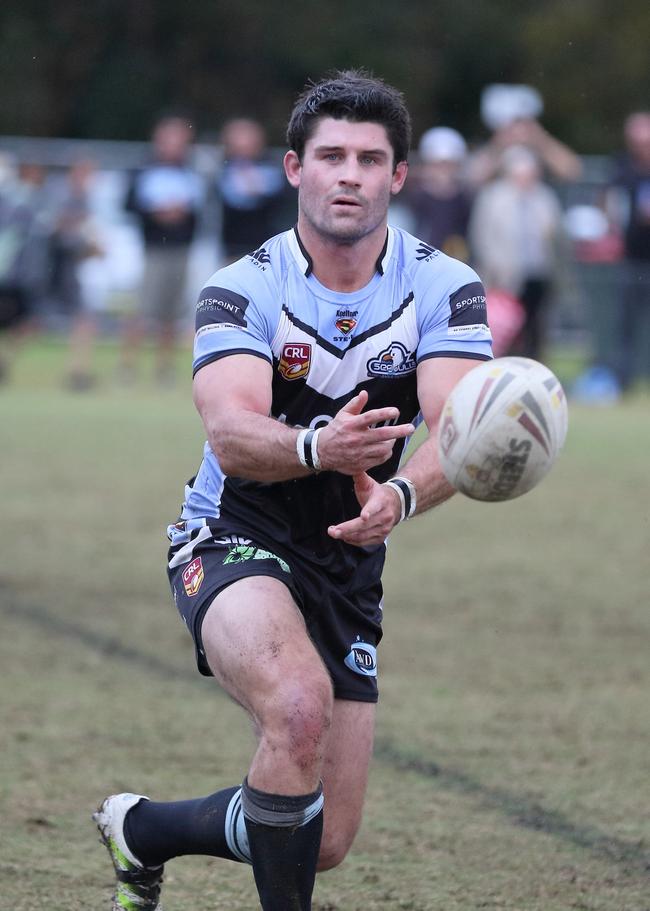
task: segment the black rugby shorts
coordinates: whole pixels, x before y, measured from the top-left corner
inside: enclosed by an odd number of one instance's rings
[[[353,576],[347,583],[335,582],[320,568],[299,556],[282,552],[237,533],[231,526],[210,519],[210,525],[185,531],[185,523],[178,523],[179,534],[169,551],[168,574],[175,603],[194,641],[198,669],[203,675],[211,676],[201,638],[201,626],[206,612],[216,595],[236,580],[256,575],[269,576],[280,580],[288,587],[305,620],[308,632],[331,677],[336,698],[375,703],[378,698],[376,649],[382,636],[382,589],[380,581],[359,590]]]

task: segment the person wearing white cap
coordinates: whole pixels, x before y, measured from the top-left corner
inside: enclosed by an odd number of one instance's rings
[[[462,260],[467,260],[467,248],[465,240],[471,206],[471,200],[463,182],[463,170],[467,152],[466,142],[459,132],[449,127],[439,126],[427,130],[422,136],[418,146],[419,164],[415,169],[414,189],[409,196],[409,202],[415,221],[413,233],[426,243]]]
[[[546,176],[557,181],[576,181],[582,173],[582,161],[574,151],[546,130],[539,121],[544,108],[543,98],[535,88],[525,85],[493,84],[485,87],[481,96],[481,118],[491,132],[489,140],[471,155],[467,167],[467,177],[473,186],[477,187],[499,176],[503,153],[511,147],[524,146],[535,154]]]

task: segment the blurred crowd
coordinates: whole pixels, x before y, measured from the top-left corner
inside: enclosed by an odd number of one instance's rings
[[[53,325],[67,332],[69,350],[65,382],[73,390],[83,391],[95,385],[94,352],[97,335],[110,330],[119,336],[119,382],[134,382],[141,367],[143,342],[153,345],[155,380],[163,386],[174,382],[174,352],[190,322],[194,296],[212,270],[258,248],[266,238],[294,223],[296,200],[284,177],[279,153],[269,147],[264,125],[245,116],[226,122],[212,147],[211,167],[200,166],[191,121],[180,113],[162,115],[152,132],[147,161],[131,173],[121,173],[106,207],[106,174],[91,157],[81,156],[64,168],[50,168],[0,152],[0,379],[5,378],[22,336]],[[549,315],[568,292],[581,301],[582,327],[589,338],[588,364],[572,390],[575,396],[593,402],[615,401],[637,383],[650,380],[650,111],[631,112],[621,124],[620,153],[608,159],[606,176],[592,185],[585,178],[581,157],[542,126],[543,100],[530,86],[496,85],[485,88],[480,111],[490,138],[474,147],[452,126],[434,125],[417,138],[406,189],[395,205],[390,218],[427,244],[472,264],[485,282],[495,355],[514,354],[545,360],[548,348]],[[566,193],[578,185],[582,193]]]

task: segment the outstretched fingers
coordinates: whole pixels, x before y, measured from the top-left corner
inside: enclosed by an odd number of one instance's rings
[[[399,511],[394,493],[385,486],[375,481],[363,472],[354,476],[355,492],[361,507],[360,515],[356,518],[328,527],[329,536],[336,540],[341,540],[356,546],[365,546],[381,544],[399,519]]]

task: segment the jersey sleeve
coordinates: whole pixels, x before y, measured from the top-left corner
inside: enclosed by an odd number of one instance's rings
[[[492,359],[491,334],[488,323],[485,289],[477,273],[464,263],[445,257],[446,263],[444,279],[439,276],[421,292],[418,308],[419,340],[417,351],[417,362],[427,358],[439,356],[472,358],[480,360]]]
[[[193,360],[193,376],[204,366],[225,356],[244,353],[260,357],[272,363],[271,343],[275,329],[272,309],[265,305],[275,297],[261,281],[242,280],[239,262],[214,274],[200,294],[196,309]]]

